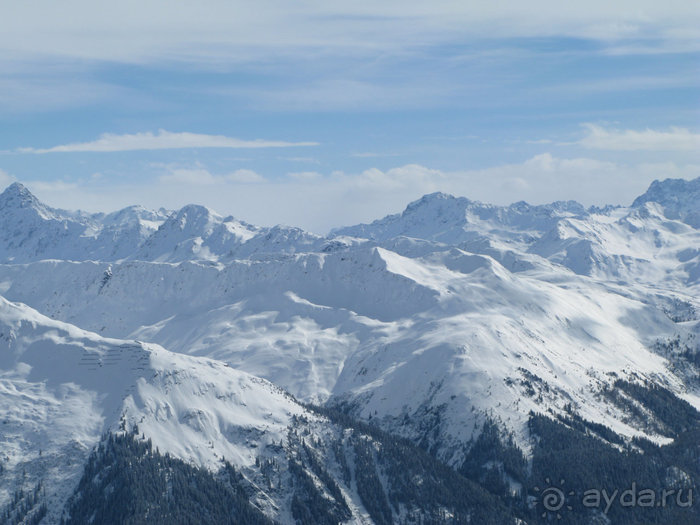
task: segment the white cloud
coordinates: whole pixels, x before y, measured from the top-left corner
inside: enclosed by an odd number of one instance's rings
[[[496,204],[507,204],[521,200],[536,204],[560,200],[577,200],[585,205],[627,204],[644,191],[654,179],[675,178],[692,178],[700,176],[700,165],[664,163],[621,164],[589,158],[560,158],[545,152],[517,164],[500,165],[480,170],[442,171],[419,165],[405,165],[386,170],[373,168],[357,173],[334,172],[324,175],[315,173],[311,176],[290,176],[267,180],[263,183],[240,184],[241,172],[234,172],[234,176],[212,174],[205,167],[183,168],[170,167],[166,175],[138,186],[113,185],[106,189],[104,180],[63,188],[54,186],[50,190],[36,183],[27,182],[31,190],[52,205],[70,209],[89,206],[95,211],[106,211],[137,203],[153,208],[161,207],[176,208],[192,202],[204,204],[223,214],[231,214],[246,221],[263,225],[282,223],[299,226],[322,234],[332,227],[370,221],[388,214],[401,211],[407,203],[427,193],[440,191]],[[244,178],[257,179],[254,174],[246,174]]]
[[[167,184],[171,183],[176,184],[199,185],[210,185],[222,182],[222,178],[214,176],[210,172],[203,168],[175,168],[168,173],[159,177],[160,182]]]
[[[3,169],[0,169],[0,187],[4,187],[14,182],[15,182],[16,179]]]
[[[585,148],[606,150],[627,151],[700,151],[700,135],[685,128],[673,127],[665,131],[648,129],[642,130],[627,130],[607,129],[598,125],[588,123],[583,125],[587,134],[577,143]]]
[[[247,169],[240,169],[228,174],[220,175],[215,175],[211,173],[206,169],[202,167],[189,168],[175,167],[171,167],[166,174],[160,176],[158,180],[163,184],[204,186],[219,185],[229,183],[248,184],[265,182],[265,178],[254,171]]]
[[[265,178],[256,172],[252,170],[248,169],[239,169],[229,174],[224,176],[224,179],[230,182],[239,183],[261,183],[266,182]]]
[[[275,0],[251,4],[240,0],[212,0],[205,3],[124,0],[107,5],[89,0],[39,0],[34,2],[13,2],[5,6],[0,21],[0,51],[18,56],[52,56],[143,63],[157,60],[224,61],[251,59],[302,50],[317,49],[321,52],[357,52],[376,53],[377,49],[398,49],[461,40],[466,36],[519,37],[557,35],[598,39],[619,45],[620,41],[646,40],[649,35],[658,39],[691,44],[698,38],[698,10],[695,2],[686,0],[632,0],[572,2],[553,0],[474,2],[399,0],[341,2],[309,0],[291,3]],[[246,50],[246,54],[232,53],[232,49]]]
[[[291,142],[256,139],[257,140],[245,140],[219,135],[213,135],[183,132],[171,132],[160,129],[157,133],[147,132],[120,135],[108,133],[103,134],[96,140],[89,142],[64,144],[47,148],[26,147],[17,149],[17,153],[26,153],[39,154],[73,152],[109,152],[197,148],[275,148],[313,146],[317,146],[318,142]]]

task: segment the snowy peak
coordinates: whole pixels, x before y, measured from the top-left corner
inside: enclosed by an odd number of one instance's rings
[[[39,202],[33,194],[22,184],[18,182],[15,182],[7,187],[0,195],[0,203],[3,207],[8,206],[25,207],[29,203],[37,203]]]
[[[56,218],[57,214],[56,211],[46,206],[37,199],[25,186],[20,183],[16,182],[7,187],[0,196],[0,210],[4,216],[8,216],[12,214],[21,214],[26,216],[28,214],[36,215],[43,219],[47,219]]]
[[[33,200],[36,201],[36,199],[26,187],[20,183],[16,182],[7,187],[0,196],[0,203],[4,206],[8,206],[15,202],[20,203]]]
[[[146,221],[159,224],[166,220],[173,213],[162,208],[157,211],[149,210],[139,205],[133,205],[105,215],[101,222],[106,227],[119,227],[128,226],[141,223]]]
[[[213,225],[222,222],[221,217],[210,209],[204,206],[193,204],[189,204],[180,209],[175,215],[170,217],[163,225],[160,229],[177,229],[191,233],[201,233],[206,234],[210,232]]]
[[[22,185],[15,182],[0,195],[0,261],[9,262],[26,262],[32,260],[51,258],[71,259],[84,256],[86,240],[81,238],[86,232],[94,232],[95,226],[92,217],[81,214],[74,214],[53,209],[43,204]]]
[[[213,257],[203,245],[208,237],[212,235],[214,229],[222,224],[222,218],[211,210],[203,206],[191,204],[186,206],[169,216],[145,242],[143,246],[133,258],[145,260],[167,261],[172,262],[198,258],[208,259]]]
[[[131,259],[142,260],[176,262],[188,260],[200,260],[217,261],[221,259],[231,259],[244,244],[265,230],[235,219],[232,215],[224,218],[205,206],[189,204],[169,216],[143,245],[141,249],[132,255]]]
[[[283,257],[297,253],[321,251],[325,238],[305,231],[299,228],[279,225],[270,228],[262,229],[254,236],[249,239],[234,253],[237,258],[258,258]]]
[[[581,204],[574,201],[560,201],[549,204],[534,206],[522,201],[506,206],[496,206],[442,193],[434,193],[425,196],[409,204],[401,214],[391,215],[370,224],[363,224],[335,230],[333,235],[345,235],[369,239],[382,242],[402,236],[453,245],[473,242],[480,237],[488,236],[492,239],[499,239],[507,243],[526,241],[534,235],[538,236],[553,228],[559,219],[571,217],[585,217],[588,213]]]
[[[404,211],[400,214],[390,215],[369,224],[361,224],[334,230],[333,235],[365,238],[380,241],[402,236],[432,240],[441,240],[451,230],[452,236],[457,235],[462,231],[466,220],[466,208],[472,202],[465,198],[457,198],[448,194],[438,192],[426,195],[419,199],[408,204]]]
[[[419,213],[427,210],[431,213],[441,213],[450,208],[464,208],[473,202],[464,197],[456,197],[452,195],[441,192],[436,192],[425,195],[419,199],[408,204],[401,216],[406,216],[415,213]]]
[[[695,228],[700,230],[700,177],[692,180],[677,179],[655,180],[645,193],[635,199],[632,205],[633,208],[641,208],[645,203],[654,202],[660,204],[664,209],[665,216],[670,219],[680,220]]]
[[[645,193],[635,199],[632,205],[634,207],[638,207],[646,202],[656,202],[665,206],[672,204],[679,204],[685,202],[691,203],[691,201],[695,204],[694,208],[700,208],[700,202],[697,198],[700,194],[700,177],[692,180],[676,179],[666,179],[662,181],[657,180],[653,181]]]

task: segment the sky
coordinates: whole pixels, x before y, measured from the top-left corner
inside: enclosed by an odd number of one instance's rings
[[[49,206],[107,212],[132,204],[173,209],[193,202],[259,225],[289,224],[323,234],[333,227],[369,221],[400,210],[423,194],[440,191],[498,205],[524,200],[533,204],[572,199],[587,205],[628,204],[655,179],[700,177],[700,2],[671,0],[516,1],[254,1],[111,1],[6,2],[0,9],[0,188],[19,180]]]

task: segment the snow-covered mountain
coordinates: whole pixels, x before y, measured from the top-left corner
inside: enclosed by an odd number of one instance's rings
[[[94,466],[96,446],[105,448],[106,436],[125,433],[152,444],[154,449],[202,470],[215,484],[217,473],[231,466],[241,475],[238,485],[267,517],[283,523],[293,523],[301,508],[312,509],[320,518],[367,524],[374,512],[361,485],[362,476],[373,476],[406,454],[416,452],[342,426],[300,405],[287,393],[267,381],[232,368],[222,362],[172,353],[154,344],[105,338],[45,317],[25,305],[0,300],[0,412],[3,426],[0,435],[0,505],[8,522],[29,522],[46,511],[43,523],[56,523],[62,518],[75,519],[66,503],[88,497],[87,491],[75,492],[89,458]],[[416,475],[428,475],[440,483],[455,483],[472,496],[494,504],[498,523],[515,523],[501,505],[479,487],[454,473],[442,473],[429,465],[416,470]],[[356,471],[354,449],[366,443],[393,449],[394,457],[378,456],[375,471]],[[426,515],[432,512],[429,502],[395,503],[393,513]],[[472,505],[443,499],[442,504],[452,512],[478,512]],[[391,498],[396,489],[390,479],[377,486]],[[106,474],[98,471],[88,478],[88,485],[98,485]],[[104,500],[117,488],[113,484],[100,491],[99,499]],[[43,510],[31,495],[38,494]],[[129,477],[128,471],[110,474]]]
[[[23,305],[11,303],[0,297],[0,336],[2,340],[0,389],[0,411],[3,421],[0,436],[2,455],[3,482],[0,486],[0,500],[7,501],[26,478],[42,480],[49,489],[48,500],[50,509],[59,510],[77,483],[87,456],[105,432],[136,426],[163,451],[210,468],[217,468],[224,457],[240,469],[254,465],[258,449],[285,439],[292,416],[309,414],[283,391],[266,381],[233,369],[220,362],[170,353],[154,344],[103,338],[61,322],[51,320]]]
[[[132,253],[134,247],[140,245],[153,233],[170,213],[164,210],[153,212],[138,206],[133,206],[111,214],[90,214],[54,209],[42,204],[22,184],[16,183],[9,186],[0,196],[0,219],[2,226],[0,245],[0,261],[22,262],[43,259],[83,260],[87,259],[110,260],[123,258]]]
[[[699,215],[698,180],[656,182],[630,207],[589,208],[570,201],[537,206],[521,203],[499,207],[437,193],[409,204],[405,211],[368,224],[340,229],[323,238],[291,227],[259,228],[193,204],[175,212],[129,208],[108,215],[58,211],[41,204],[25,187],[14,183],[0,197],[0,292],[11,301],[23,302],[49,317],[110,338],[145,341],[136,345],[105,339],[42,318],[41,324],[48,352],[69,351],[60,332],[70,333],[102,361],[110,356],[141,355],[143,371],[127,367],[109,394],[97,400],[78,386],[76,392],[49,391],[30,380],[41,369],[39,353],[9,361],[2,369],[38,392],[37,422],[72,394],[93,412],[91,427],[81,433],[83,456],[121,412],[139,423],[165,449],[206,466],[224,456],[243,466],[255,458],[243,444],[218,430],[239,418],[253,418],[252,426],[277,441],[292,415],[305,410],[267,383],[246,374],[263,377],[303,400],[335,406],[427,447],[457,468],[485,420],[498,420],[527,452],[530,446],[527,422],[530,412],[576,413],[628,437],[643,436],[663,444],[674,437],[663,425],[650,425],[605,394],[620,380],[643,381],[666,388],[699,408],[700,266],[700,230],[694,218]],[[279,408],[270,422],[259,418],[264,406],[254,403],[256,416],[228,412],[205,394],[200,407],[162,393],[167,369],[189,381],[183,389],[228,396],[234,382],[253,382],[252,395]],[[22,434],[35,451],[17,449],[15,458],[36,456],[36,442]],[[135,404],[126,406],[113,400],[125,393]],[[4,313],[20,309],[29,316],[27,308],[3,303]],[[65,363],[79,362],[76,351]],[[15,371],[21,361],[32,368]],[[166,403],[174,416],[163,417]],[[35,326],[38,322],[24,321],[17,326]]]

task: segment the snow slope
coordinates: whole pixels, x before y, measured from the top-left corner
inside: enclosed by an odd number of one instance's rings
[[[285,439],[292,416],[305,414],[313,418],[287,394],[267,381],[233,369],[220,362],[171,353],[154,344],[103,338],[61,322],[50,320],[28,307],[0,299],[0,412],[3,416],[0,443],[3,482],[0,486],[0,504],[6,503],[15,490],[42,479],[46,488],[50,512],[49,521],[55,522],[64,502],[76,485],[88,454],[105,432],[137,426],[162,451],[211,469],[220,468],[223,457],[240,469],[252,466],[260,449]]]

